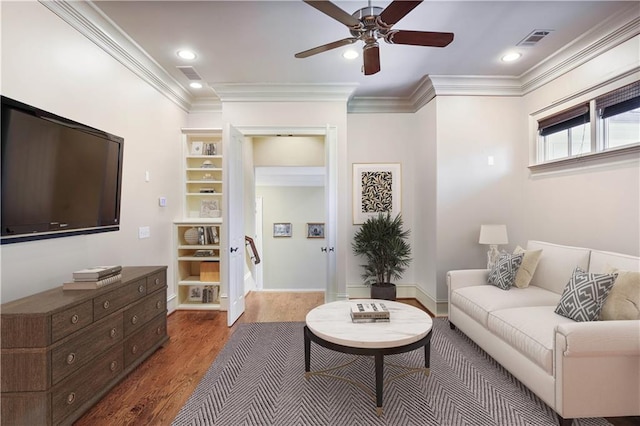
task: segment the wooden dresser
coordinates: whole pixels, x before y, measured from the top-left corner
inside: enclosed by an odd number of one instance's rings
[[[2,425],[48,425],[71,424],[121,380],[168,340],[166,327],[167,307],[167,268],[163,266],[123,267],[122,281],[97,290],[64,290],[60,287],[4,304],[0,308],[1,329],[0,378],[1,402],[0,421]]]

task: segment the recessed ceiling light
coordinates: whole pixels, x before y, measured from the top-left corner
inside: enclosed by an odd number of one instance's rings
[[[358,52],[352,49],[349,49],[344,52],[342,56],[346,59],[354,59],[358,57],[359,56]]]
[[[177,53],[180,58],[188,60],[192,60],[196,58],[196,54],[193,52],[189,50],[179,50]]]
[[[191,88],[198,89],[200,89],[204,86],[201,83],[197,82],[192,82],[189,84]]]
[[[521,54],[516,52],[511,52],[513,53],[509,53],[503,56],[501,59],[504,62],[512,62],[517,60],[522,56]]]

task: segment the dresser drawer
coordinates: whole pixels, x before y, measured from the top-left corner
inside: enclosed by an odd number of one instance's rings
[[[84,332],[80,335],[71,339],[67,342],[52,351],[52,383],[55,384],[72,373],[79,369],[88,362],[92,362],[94,357],[108,348],[122,341],[123,337],[123,315],[120,313],[86,328]]]
[[[149,276],[146,280],[147,290],[147,294],[150,294],[166,286],[167,281],[166,280],[166,271],[162,271]]]
[[[133,363],[157,343],[165,338],[166,334],[166,314],[163,313],[149,322],[139,331],[126,340],[125,341],[124,346],[125,368]]]
[[[52,395],[52,413],[53,423],[56,424],[63,420],[92,398],[111,381],[115,379],[123,370],[123,348],[122,344],[118,344],[66,379],[54,387]]]
[[[92,323],[93,321],[93,302],[89,300],[81,304],[52,315],[52,342],[55,342],[68,335]]]
[[[128,336],[140,329],[151,319],[162,313],[166,313],[166,290],[162,291],[159,291],[146,297],[141,301],[129,308],[124,313],[124,335]]]
[[[102,318],[135,301],[140,299],[146,295],[146,279],[142,279],[135,282],[105,294],[99,296],[93,299],[94,311],[94,320]]]

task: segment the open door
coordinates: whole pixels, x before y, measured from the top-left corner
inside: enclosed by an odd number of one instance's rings
[[[327,126],[325,137],[325,232],[325,236],[327,245],[326,252],[327,257],[326,268],[326,281],[325,302],[335,301],[338,295],[337,280],[336,252],[337,248],[337,197],[338,191],[337,162],[337,127]]]
[[[229,326],[233,325],[238,318],[243,314],[245,309],[244,292],[244,265],[245,245],[244,238],[243,187],[243,149],[244,135],[228,123],[223,132],[223,143],[225,164],[224,168],[226,188],[224,193],[225,205],[223,212],[223,220],[226,239],[227,275],[228,308],[227,313]]]

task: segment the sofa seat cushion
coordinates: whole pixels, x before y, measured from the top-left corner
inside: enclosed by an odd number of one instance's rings
[[[554,313],[555,306],[538,306],[521,308],[499,310],[490,313],[488,319],[488,329],[543,369],[550,375],[553,375],[553,362],[554,330],[557,325],[575,321]]]
[[[551,306],[553,310],[557,305],[560,299],[560,295],[553,292],[538,287],[532,286],[522,289],[514,287],[506,291],[491,285],[474,286],[466,287],[455,290],[451,295],[451,303],[476,320],[486,328],[487,322],[488,314],[493,311],[510,308],[536,306]]]

